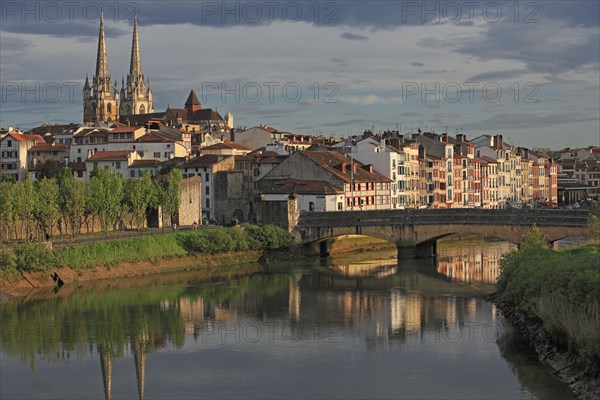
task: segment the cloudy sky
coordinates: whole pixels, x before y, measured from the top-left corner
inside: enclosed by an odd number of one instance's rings
[[[249,127],[260,123],[295,132],[342,136],[374,127],[376,131],[397,128],[404,132],[421,128],[438,132],[465,132],[469,138],[484,133],[501,133],[514,144],[536,147],[600,145],[600,9],[598,1],[534,1],[520,2],[482,1],[347,1],[274,1],[208,2],[192,1],[84,2],[2,2],[0,12],[0,107],[0,125],[28,128],[47,122],[82,122],[82,89],[86,74],[92,77],[95,67],[100,6],[104,9],[110,74],[120,83],[129,68],[133,14],[138,13],[143,72],[151,81],[156,111],[183,106],[190,89],[194,87],[204,107],[216,108],[222,115],[231,110],[236,125]]]

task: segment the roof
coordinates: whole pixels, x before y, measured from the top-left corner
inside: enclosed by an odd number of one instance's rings
[[[151,131],[135,140],[137,142],[144,142],[148,143],[153,142],[176,142],[177,140],[170,135],[162,132],[155,131]]]
[[[45,124],[38,127],[33,128],[26,133],[31,134],[37,134],[42,135],[47,133],[56,134],[60,134],[66,131],[72,131],[76,130],[79,126],[79,124],[73,123],[68,124]]]
[[[486,156],[479,156],[481,157],[477,157],[477,158],[482,160],[488,163],[497,163],[497,160]]]
[[[251,149],[244,146],[235,142],[228,141],[224,141],[224,142],[215,144],[202,148],[202,150],[212,150],[229,149],[242,150],[247,151],[251,151]]]
[[[5,137],[11,136],[14,140],[21,141],[38,141],[41,143],[45,143],[45,141],[42,136],[35,134],[20,134],[12,132]]]
[[[216,164],[232,156],[215,155],[211,154],[206,154],[193,158],[183,165],[183,168],[206,167],[211,167]]]
[[[110,131],[112,133],[132,133],[144,128],[137,126],[123,126],[121,125],[115,128]]]
[[[29,148],[28,152],[39,152],[68,151],[70,147],[68,144],[49,144],[43,143],[45,144],[37,144]]]
[[[135,151],[133,150],[131,151],[99,151],[95,153],[86,160],[88,161],[124,161],[128,160],[129,154]]]
[[[119,121],[123,123],[128,123],[132,125],[140,126],[153,119],[157,119],[162,120],[165,115],[165,112],[156,112],[154,113],[138,114],[132,115],[128,115],[120,116]]]
[[[145,160],[134,160],[131,165],[130,164],[128,168],[137,168],[152,167],[156,167],[160,165],[161,163],[160,161],[153,159],[147,159]]]
[[[353,161],[360,167],[352,174],[352,168],[350,168],[351,159],[345,155],[335,151],[299,151],[293,154],[299,154],[308,158],[321,167],[325,169],[339,178],[348,183],[352,183],[352,177],[355,181],[362,182],[392,182],[390,179],[376,172],[370,172],[364,169],[364,165],[355,160]],[[346,163],[348,166],[345,173],[342,170],[342,164]]]
[[[272,181],[272,187],[262,192],[266,194],[287,194],[291,193],[304,194],[319,194],[332,195],[344,193],[342,189],[334,186],[327,181],[313,180],[283,180],[279,181]]]
[[[192,89],[185,103],[185,106],[197,105],[201,105],[201,104],[194,90]]]

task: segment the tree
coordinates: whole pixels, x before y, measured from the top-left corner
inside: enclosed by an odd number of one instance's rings
[[[161,198],[161,205],[165,213],[169,214],[171,222],[172,224],[174,222],[174,218],[181,204],[181,188],[182,174],[180,169],[176,168],[169,172],[168,176]]]
[[[0,184],[0,237],[4,240],[8,240],[10,237],[10,229],[16,219],[13,207],[14,202],[13,198],[16,184],[6,181],[1,181]]]
[[[109,226],[115,227],[122,208],[123,192],[122,176],[118,173],[95,169],[91,177],[87,193],[87,200],[89,204],[88,210],[94,214],[98,215],[102,229],[107,235]]]
[[[59,215],[58,196],[59,189],[56,179],[52,178],[52,179],[43,178],[37,182],[35,191],[33,213],[35,218],[38,222],[43,233],[49,235]]]
[[[548,244],[548,240],[546,236],[541,229],[534,224],[529,232],[523,236],[523,239],[522,243],[524,247],[543,248],[547,248]]]
[[[47,179],[53,178],[58,179],[60,175],[64,168],[63,169],[64,164],[58,161],[52,160],[48,160],[40,166],[39,172],[40,174],[40,178],[49,178]]]
[[[153,182],[149,173],[147,171],[143,176],[137,179],[132,179],[125,182],[124,189],[124,199],[128,207],[128,210],[132,213],[132,217],[138,229],[138,230],[142,227],[147,214],[148,209],[157,207],[157,196],[156,187]]]
[[[60,212],[64,221],[66,221],[71,231],[72,239],[79,232],[86,210],[86,183],[75,179],[70,168],[66,167],[59,173],[59,193],[58,200]]]
[[[600,202],[592,205],[588,219],[588,227],[591,239],[595,241],[600,240]]]

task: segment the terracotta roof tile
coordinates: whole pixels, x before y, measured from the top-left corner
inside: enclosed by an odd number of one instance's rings
[[[135,152],[134,150],[130,151],[99,151],[95,153],[86,160],[88,161],[124,161],[128,160],[129,154]]]

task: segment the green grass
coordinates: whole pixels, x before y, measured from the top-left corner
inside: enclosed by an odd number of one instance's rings
[[[497,284],[498,292],[501,299],[525,312],[530,316],[539,318],[552,339],[559,347],[571,353],[590,375],[596,376],[600,375],[600,245],[591,245],[558,252],[534,246],[526,246],[523,250],[509,254],[502,262],[502,272]]]
[[[243,228],[238,227],[206,229],[106,241],[81,244],[59,250],[46,250],[43,245],[26,243],[17,245],[3,251],[0,258],[0,278],[10,281],[14,280],[15,272],[24,271],[42,271],[63,266],[79,269],[85,269],[100,266],[110,267],[122,262],[152,261],[195,254],[214,254],[224,252],[249,250],[272,251],[285,249],[291,244],[292,239],[288,232],[280,228],[270,225],[259,227],[246,224]]]

